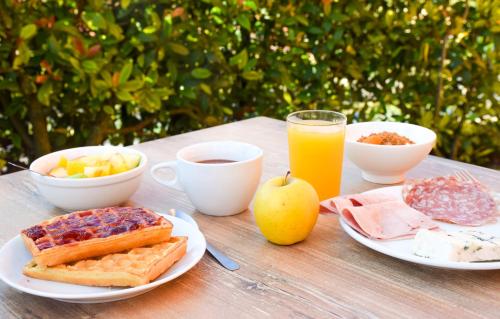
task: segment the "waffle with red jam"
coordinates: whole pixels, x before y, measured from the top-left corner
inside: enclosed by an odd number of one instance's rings
[[[137,286],[149,283],[163,273],[186,254],[187,244],[187,237],[171,237],[169,241],[163,242],[153,245],[136,248],[122,252],[107,255],[49,267],[37,265],[33,260],[24,267],[23,273],[28,276],[39,279],[84,285],[97,286]]]
[[[92,257],[118,252],[138,247],[155,244],[169,240],[173,226],[167,219],[146,208],[124,207],[110,207],[107,208],[79,211],[49,219],[22,231],[21,235],[27,248],[32,254],[36,263],[43,266],[51,266]]]

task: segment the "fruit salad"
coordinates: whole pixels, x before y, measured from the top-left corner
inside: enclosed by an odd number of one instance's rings
[[[91,155],[82,156],[74,159],[69,159],[64,156],[61,156],[57,165],[57,166],[50,170],[48,174],[53,177],[64,178],[89,178],[107,176],[124,172],[132,169],[138,166],[141,159],[140,155],[136,154],[106,153],[107,154]]]

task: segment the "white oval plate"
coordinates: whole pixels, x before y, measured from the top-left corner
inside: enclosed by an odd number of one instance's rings
[[[172,236],[188,236],[188,242],[186,255],[163,274],[155,280],[148,284],[136,287],[126,288],[97,287],[69,284],[36,279],[25,276],[21,273],[23,268],[32,258],[31,254],[25,247],[19,235],[7,242],[0,250],[0,279],[10,286],[20,291],[39,296],[55,299],[62,301],[76,303],[99,303],[120,300],[130,298],[147,292],[159,286],[180,276],[197,264],[204,254],[206,249],[206,242],[204,237],[198,228],[178,218],[168,215],[160,214],[173,223]]]
[[[426,258],[414,255],[412,252],[413,239],[399,240],[373,240],[365,237],[353,229],[340,218],[340,224],[343,229],[348,235],[361,244],[374,250],[386,255],[403,260],[423,265],[441,268],[465,270],[485,270],[500,269],[500,261],[490,262],[459,262],[445,261]],[[462,226],[436,221],[441,229],[446,231],[475,230],[495,235],[500,237],[500,225],[499,223],[476,227]],[[371,190],[364,193],[397,193],[401,194],[402,186],[393,186],[391,187],[385,187]]]

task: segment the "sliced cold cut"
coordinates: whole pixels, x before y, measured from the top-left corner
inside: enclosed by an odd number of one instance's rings
[[[427,216],[410,207],[400,200],[389,201],[363,206],[354,206],[343,208],[340,215],[351,227],[366,237],[377,239],[395,239],[412,238],[417,233],[419,229],[433,229],[438,228],[437,224]]]
[[[406,203],[417,210],[436,220],[462,225],[471,226],[478,226],[496,222],[497,210],[495,202],[492,196],[484,186],[478,182],[474,181],[462,181],[453,176],[442,176],[432,178],[407,181],[403,187],[403,198]]]
[[[354,194],[338,196],[331,199],[328,199],[321,202],[322,212],[339,214],[343,209],[353,207],[364,206],[386,202],[391,201],[401,200],[400,194],[371,193],[362,193],[358,194]]]

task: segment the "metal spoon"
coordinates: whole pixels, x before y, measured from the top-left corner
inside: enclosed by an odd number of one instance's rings
[[[210,255],[216,260],[225,268],[231,271],[234,271],[240,268],[239,264],[230,258],[221,251],[213,246],[207,241],[207,250]],[[178,210],[171,210],[171,212],[175,216],[191,224],[197,228],[199,228],[195,220],[188,214]]]
[[[19,168],[23,170],[27,170],[34,173],[38,174],[42,176],[48,176],[48,175],[32,170],[24,166],[13,163],[8,161],[7,163],[12,166],[18,168]]]

